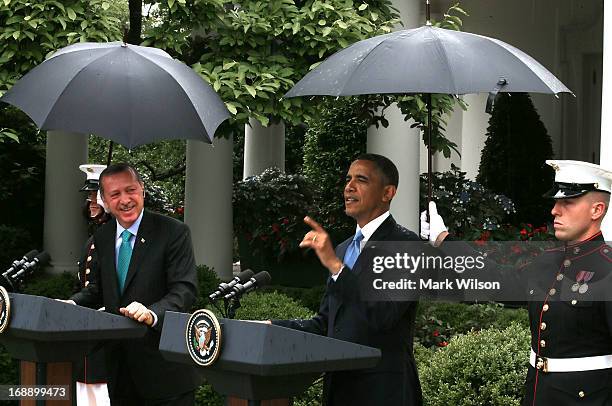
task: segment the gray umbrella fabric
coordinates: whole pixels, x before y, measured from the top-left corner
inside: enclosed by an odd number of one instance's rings
[[[507,82],[501,91],[508,92],[556,93],[572,92],[550,72],[533,58],[516,48],[499,40],[475,34],[445,29],[426,25],[419,28],[399,31],[360,41],[332,55],[301,79],[284,97],[311,95],[345,96],[366,94],[435,93],[458,95],[493,91],[501,78]]]
[[[18,81],[0,100],[20,108],[43,130],[57,130],[99,135],[130,148],[164,139],[193,139],[210,143],[218,126],[230,115],[221,99],[207,83],[190,68],[159,49],[115,42],[109,43],[79,43],[61,49]]]

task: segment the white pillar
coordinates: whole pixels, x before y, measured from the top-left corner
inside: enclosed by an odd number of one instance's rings
[[[387,128],[372,126],[368,128],[367,137],[367,151],[383,155],[392,160],[397,167],[400,175],[400,181],[398,191],[392,202],[391,211],[396,221],[412,231],[418,232],[419,228],[419,148],[421,141],[420,130],[409,128],[413,121],[404,122],[404,116],[396,106],[386,109],[385,116],[390,123]]]
[[[604,2],[604,21],[603,28],[604,32],[603,39],[603,65],[601,119],[600,164],[605,167],[612,170],[612,115],[607,114],[612,108],[612,6],[609,2]],[[612,210],[608,208],[608,212],[604,220],[602,227],[603,234],[607,241],[612,241]]]
[[[396,105],[386,108],[385,117],[389,122],[388,128],[370,126],[367,132],[367,151],[383,155],[392,160],[398,168],[400,175],[400,182],[397,194],[392,202],[391,211],[397,222],[418,234],[419,226],[419,149],[421,138],[419,130],[410,128],[412,120],[404,121],[404,116]],[[402,29],[417,28],[421,23],[421,0],[392,0],[393,6],[398,9],[404,27],[396,27]]]
[[[47,269],[53,273],[72,272],[77,272],[77,262],[87,239],[86,221],[82,215],[82,207],[84,203],[84,195],[79,191],[84,181],[83,173],[79,169],[79,165],[87,163],[88,155],[88,141],[86,135],[56,131],[49,131],[47,134],[46,153],[44,216],[43,247],[51,256],[51,263]]]
[[[228,281],[232,276],[233,223],[232,208],[233,167],[232,163],[233,137],[228,139],[214,139],[214,147],[199,141],[188,140],[186,154],[185,207],[184,218],[191,231],[196,264],[212,267],[220,278]]]
[[[486,102],[488,94],[482,93],[480,94],[473,94],[465,95],[463,99],[468,105],[467,110],[463,112],[462,122],[461,153],[462,157],[461,162],[461,170],[466,173],[468,179],[475,180],[478,173],[482,150],[486,140],[486,134],[490,115],[485,112]]]
[[[263,127],[256,119],[252,118],[249,120],[250,125],[245,125],[244,165],[243,178],[260,174],[266,169],[272,167],[278,167],[281,171],[285,171],[285,126],[283,122],[276,124],[271,124],[267,127]]]

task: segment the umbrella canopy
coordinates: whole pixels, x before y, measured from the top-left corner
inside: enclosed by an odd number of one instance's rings
[[[300,80],[285,96],[323,95],[340,96],[389,93],[437,93],[458,95],[493,91],[500,80],[505,79],[504,92],[558,93],[571,91],[550,72],[533,58],[516,48],[499,40],[475,34],[445,29],[427,25],[419,28],[399,31],[360,41],[332,55]]]
[[[490,96],[486,106],[488,110],[497,92],[573,93],[550,72],[533,58],[518,49],[499,40],[475,34],[434,27],[429,22],[429,1],[427,1],[427,24],[419,28],[399,31],[360,41],[332,55],[301,79],[284,97],[315,95],[343,96],[371,94],[425,93],[428,113],[427,127],[428,149],[428,196],[431,201],[432,154],[431,149],[432,117],[431,93],[462,95],[470,93],[490,92]]]
[[[140,145],[164,139],[193,139],[210,143],[218,126],[230,115],[221,99],[207,83],[191,69],[162,50],[117,42],[105,43],[79,43],[61,49],[18,81],[0,100],[20,108],[42,129],[92,133],[119,143],[130,149]]]

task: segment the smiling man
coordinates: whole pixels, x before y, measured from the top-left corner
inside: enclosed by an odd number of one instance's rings
[[[314,249],[320,261],[330,272],[327,288],[316,317],[306,320],[273,320],[274,324],[374,347],[381,349],[382,357],[378,365],[372,369],[326,373],[324,381],[324,401],[327,406],[366,406],[376,405],[417,406],[422,404],[421,390],[413,354],[414,323],[417,302],[393,302],[389,301],[369,302],[360,299],[359,274],[367,271],[368,263],[360,254],[374,241],[419,241],[418,236],[396,223],[389,211],[391,202],[396,192],[399,181],[398,169],[387,157],[374,154],[365,154],[358,157],[351,165],[347,173],[344,191],[345,213],[356,221],[356,234],[334,248],[326,231],[311,218],[306,217],[305,222],[313,229],[305,235],[300,247]]]
[[[197,278],[190,232],[186,225],[174,219],[144,210],[144,184],[136,169],[127,164],[116,164],[108,167],[100,174],[100,192],[104,203],[115,218],[99,228],[93,237],[96,249],[94,254],[98,268],[90,273],[97,278],[70,299],[77,304],[102,303],[107,311],[123,315],[151,327],[143,339],[120,342],[106,347],[109,373],[109,390],[112,405],[190,405],[194,403],[194,389],[198,384],[198,379],[191,367],[165,361],[158,350],[161,329],[166,311],[186,312],[191,309],[197,294]]]
[[[597,165],[586,162],[566,160],[551,160],[545,162],[555,170],[555,186],[545,195],[555,200],[551,211],[556,238],[565,243],[561,247],[545,251],[520,271],[525,274],[536,273],[542,276],[544,294],[528,302],[531,337],[531,348],[523,406],[575,405],[604,406],[612,405],[612,302],[608,301],[611,286],[607,286],[612,270],[612,248],[605,242],[600,229],[602,221],[609,207],[612,188],[612,171]],[[424,213],[421,217],[421,235],[444,251],[448,250],[443,242],[449,235],[441,217],[437,212],[435,203],[431,202],[429,207],[430,223]],[[593,293],[603,291],[602,297]]]

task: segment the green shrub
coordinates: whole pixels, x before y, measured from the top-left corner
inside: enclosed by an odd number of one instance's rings
[[[225,406],[225,397],[217,393],[210,384],[205,384],[197,388],[195,392],[195,406]]]
[[[253,320],[308,318],[312,317],[313,312],[288,296],[274,292],[256,292],[243,297],[241,301],[242,306],[238,309],[236,319]]]
[[[208,295],[215,291],[218,286],[221,282],[218,276],[213,269],[205,265],[200,265],[197,267],[198,281],[198,297],[193,307],[193,311],[194,310],[205,308],[208,303]]]
[[[233,191],[234,227],[237,236],[245,238],[240,241],[241,262],[247,252],[262,256],[273,261],[277,261],[290,252],[295,252],[299,250],[298,245],[309,228],[303,221],[304,216],[311,212],[314,197],[312,185],[302,175],[290,175],[282,173],[278,168],[268,168],[262,174],[250,177],[236,183]],[[242,264],[247,266],[251,264]]]
[[[490,118],[486,141],[482,153],[477,181],[493,192],[506,195],[514,201],[517,211],[513,218],[513,223],[523,222],[541,225],[550,221],[549,203],[541,196],[551,187],[554,171],[544,163],[553,157],[552,141],[528,94],[524,93],[500,93],[497,98],[494,109]]]
[[[440,214],[444,219],[449,231],[457,236],[466,240],[472,241],[480,238],[482,234],[486,232],[490,234],[499,231],[515,211],[513,202],[505,196],[494,193],[476,182],[471,181],[465,178],[466,173],[461,171],[453,165],[451,170],[443,173],[438,172],[432,173],[432,198],[436,203]],[[420,180],[420,193],[421,211],[426,210],[427,200],[427,174],[422,174]]]
[[[280,286],[270,286],[265,288],[264,291],[272,291],[283,294],[292,298],[313,312],[317,312],[319,308],[321,300],[325,291],[325,285],[320,285],[309,288],[304,288]]]
[[[426,406],[519,406],[522,395],[522,390],[528,363],[529,349],[529,329],[515,323],[504,329],[489,329],[457,336],[452,338],[447,347],[433,352],[428,361],[423,359],[419,366],[419,373]]]
[[[69,297],[74,293],[75,289],[78,285],[78,280],[75,274],[65,272],[59,275],[43,273],[36,274],[31,278],[27,280],[23,293],[31,295],[42,296],[52,298],[57,298],[64,299]]]
[[[318,209],[313,216],[330,234],[333,240],[338,242],[354,232],[355,222],[344,214],[343,194],[346,174],[352,161],[360,154],[366,151],[366,135],[370,120],[369,116],[360,113],[364,108],[364,101],[358,98],[346,98],[336,99],[326,98],[321,100],[317,115],[307,122],[308,128],[305,135],[304,152],[304,174],[317,188],[316,204]]]
[[[0,269],[4,272],[14,260],[20,259],[27,252],[36,247],[36,246],[29,232],[22,228],[0,224],[0,245],[2,249],[0,252]]]
[[[452,336],[469,332],[473,330],[480,330],[491,327],[503,329],[514,323],[529,327],[527,310],[520,308],[508,308],[498,303],[473,304],[459,303],[433,302],[421,301],[418,307],[415,325],[415,342],[427,347],[445,347]]]

